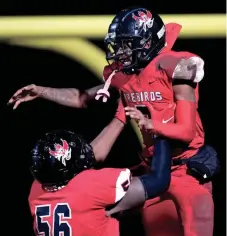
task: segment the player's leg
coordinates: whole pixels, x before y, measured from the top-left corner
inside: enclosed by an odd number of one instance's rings
[[[168,191],[171,195],[177,206],[180,214],[182,223],[184,230],[184,236],[212,236],[213,234],[214,207],[213,203],[212,194],[212,184],[208,183],[204,185],[200,185],[196,179],[191,176],[186,174],[186,168],[184,167],[173,173],[170,187]]]
[[[174,203],[170,198],[168,194],[166,194],[161,197],[158,202],[157,199],[147,201],[144,206],[142,213],[145,235],[148,236],[158,235],[159,236],[183,236],[183,230],[180,221],[180,217],[178,217],[178,213],[176,207]]]
[[[158,202],[147,201],[142,212],[143,216],[143,221],[146,233],[147,236],[157,235],[162,236],[176,236],[180,235],[189,236],[212,236],[213,232],[213,222],[214,212],[212,194],[212,187],[211,183],[200,185],[196,179],[191,176],[186,174],[186,168],[183,167],[173,172],[170,187],[167,193],[162,196],[162,201]],[[181,224],[183,225],[183,231]]]

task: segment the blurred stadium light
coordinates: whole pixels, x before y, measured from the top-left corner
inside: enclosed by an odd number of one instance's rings
[[[8,17],[0,17],[0,38],[35,36],[75,36],[98,39],[103,38],[106,33],[109,24],[113,18],[113,16],[106,15],[102,16],[90,16],[85,15],[81,16],[42,16]],[[180,37],[216,37],[226,37],[226,14],[181,14],[179,15],[161,15],[165,23],[175,22],[180,24],[183,26]]]

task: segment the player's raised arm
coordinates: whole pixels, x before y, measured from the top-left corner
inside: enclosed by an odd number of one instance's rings
[[[94,99],[98,90],[103,87],[103,85],[99,85],[95,87],[89,89],[85,91],[80,91],[79,89],[73,88],[55,88],[38,86],[34,84],[32,84],[24,87],[16,91],[13,96],[12,96],[8,102],[9,105],[13,103],[13,109],[16,109],[21,103],[31,101],[37,98],[42,98],[62,105],[77,108],[83,108],[87,106],[87,102],[90,100]]]
[[[154,145],[154,154],[152,160],[151,168],[152,172],[148,174],[138,177],[133,178],[125,195],[123,198],[114,208],[107,212],[107,215],[111,215],[121,211],[126,210],[142,205],[145,201],[145,200],[154,198],[158,196],[168,189],[170,183],[171,175],[171,154],[169,145],[167,140],[161,137],[155,140]]]
[[[104,161],[109,153],[113,145],[123,129],[128,120],[126,117],[122,100],[120,100],[118,106],[115,116],[115,117],[101,132],[91,143],[93,150],[94,153],[97,161]]]
[[[124,127],[124,123],[115,118],[101,131],[101,132],[91,143],[95,157],[97,161],[104,161],[109,153],[114,143],[123,129]]]

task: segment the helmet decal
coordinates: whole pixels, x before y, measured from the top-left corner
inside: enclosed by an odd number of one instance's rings
[[[138,11],[138,16],[136,16],[133,12],[132,17],[132,18],[138,22],[139,28],[142,27],[145,32],[147,31],[147,28],[151,28],[152,27],[154,22],[154,17],[152,20],[152,15],[150,11],[146,10],[146,13],[141,11]]]
[[[68,144],[67,141],[61,139],[63,145],[58,144],[56,143],[54,144],[55,150],[51,150],[49,147],[49,154],[56,158],[59,162],[60,160],[65,167],[66,165],[66,160],[70,160],[71,158],[71,149]]]

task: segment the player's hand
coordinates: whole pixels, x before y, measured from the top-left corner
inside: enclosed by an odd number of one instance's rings
[[[33,100],[39,96],[42,92],[43,91],[43,87],[39,86],[34,85],[36,84],[30,84],[32,85],[28,85],[16,91],[12,97],[10,99],[7,104],[9,105],[14,104],[13,109],[16,109],[21,103]]]
[[[151,119],[146,118],[142,113],[142,112],[137,109],[134,107],[125,107],[126,115],[130,117],[130,118],[135,120],[137,123],[140,129],[150,130],[154,128],[153,127]]]

